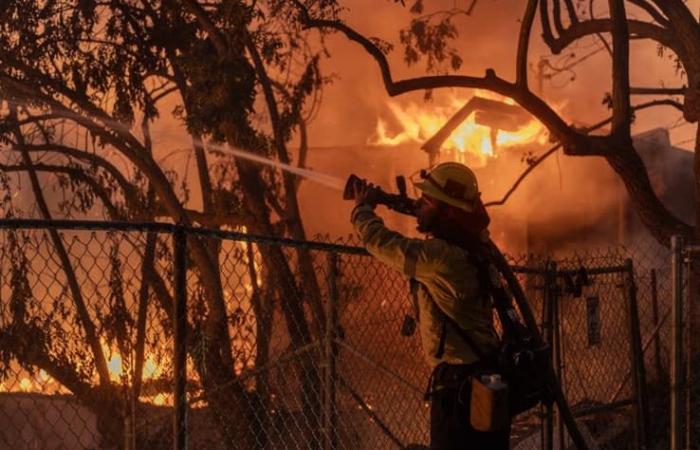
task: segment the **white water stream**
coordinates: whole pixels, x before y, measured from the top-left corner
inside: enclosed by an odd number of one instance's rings
[[[207,149],[234,155],[241,158],[275,167],[282,170],[301,176],[309,180],[326,186],[339,191],[343,191],[346,183],[345,180],[334,176],[294,166],[269,159],[262,156],[229,147],[210,143],[203,144]]]

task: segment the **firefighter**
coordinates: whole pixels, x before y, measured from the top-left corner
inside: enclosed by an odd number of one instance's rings
[[[351,220],[367,251],[379,260],[411,278],[423,348],[429,364],[433,368],[426,397],[430,399],[430,448],[435,450],[454,449],[496,450],[509,448],[510,426],[498,431],[478,432],[470,425],[470,376],[485,368],[489,363],[485,355],[496,355],[499,339],[494,329],[491,299],[480,279],[481,270],[473,255],[478,254],[488,237],[489,217],[480,198],[476,177],[469,168],[459,163],[441,163],[429,171],[422,171],[420,179],[411,181],[422,194],[416,203],[417,230],[427,235],[425,239],[413,239],[386,228],[382,220],[374,213],[378,189],[362,180],[353,185],[356,205],[352,213]],[[470,343],[466,343],[462,333],[467,333]]]

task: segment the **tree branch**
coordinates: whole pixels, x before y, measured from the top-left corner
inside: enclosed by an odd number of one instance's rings
[[[210,18],[208,13],[200,6],[197,0],[182,0],[182,3],[187,10],[194,15],[198,22],[208,35],[216,49],[218,54],[222,57],[228,56],[228,46],[226,43],[225,37],[219,32],[219,30]]]
[[[665,27],[668,28],[670,24],[669,20],[657,9],[651,4],[645,0],[627,0],[631,3],[645,10],[656,22]]]
[[[576,9],[572,1],[573,0],[565,0],[566,7],[570,22],[573,24],[577,23],[579,20],[576,11]]]
[[[528,53],[530,36],[534,19],[537,9],[537,4],[538,0],[528,0],[528,3],[524,15],[520,30],[516,62],[516,85],[524,89],[528,88],[527,70],[528,68]]]
[[[157,237],[156,233],[149,232],[146,236],[146,240],[144,254],[142,258],[141,277],[141,284],[139,289],[136,328],[135,361],[133,388],[132,396],[134,400],[139,398],[142,384],[145,355],[145,347],[147,315],[148,304],[151,281],[154,276],[153,270],[155,258],[155,253]]]
[[[608,0],[612,23],[614,23],[613,34],[612,102],[613,116],[611,126],[611,135],[618,139],[630,139],[631,115],[629,74],[629,33],[627,23],[624,0]]]
[[[254,63],[259,80],[262,87],[268,110],[273,126],[274,141],[278,159],[283,163],[289,165],[290,163],[285,141],[277,102],[274,95],[273,86],[261,57],[250,35],[246,33],[246,47]],[[317,330],[321,332],[325,323],[325,315],[320,294],[320,290],[313,266],[313,261],[307,249],[298,249],[299,260],[302,279],[305,286]],[[283,171],[282,175],[284,184],[287,218],[290,231],[295,239],[306,240],[306,234],[301,221],[301,215],[296,194],[296,178],[289,172]]]
[[[550,35],[543,34],[543,39],[553,53],[557,55],[574,42],[582,38],[590,35],[612,31],[612,22],[608,19],[591,19],[573,24],[562,33],[559,37],[555,38]],[[666,47],[670,48],[680,55],[678,47],[672,32],[659,26],[646,22],[635,20],[627,20],[629,31],[633,38],[651,39]]]
[[[562,147],[560,143],[552,147],[529,164],[525,171],[516,179],[514,183],[500,200],[485,203],[485,207],[504,205],[510,197],[527,177],[538,166],[550,156]],[[683,107],[680,103],[670,100],[657,100],[645,103],[633,107],[634,112],[656,106],[672,106],[682,111]],[[588,134],[601,128],[611,123],[612,116],[585,129],[583,133]]]
[[[121,171],[120,171],[111,163],[101,156],[71,147],[57,144],[41,144],[35,145],[25,144],[25,149],[29,152],[47,152],[60,154],[77,159],[102,168],[113,177],[124,193],[125,198],[135,206],[139,203],[138,196],[138,189],[134,184],[128,181]]]
[[[677,0],[653,0],[653,2],[669,19],[673,26],[671,30],[676,39],[678,44],[675,46],[670,46],[679,56],[683,62],[689,77],[689,85],[692,87],[700,87],[700,61],[697,55],[700,54],[700,28],[696,19],[683,1]],[[694,55],[694,57],[688,57],[688,55]]]
[[[113,132],[121,139],[135,149],[142,147],[139,141],[132,135],[128,126],[115,119],[102,109],[94,105],[86,95],[69,88],[63,82],[56,80],[45,74],[19,61],[12,55],[5,52],[1,52],[2,61],[23,74],[28,78],[34,80],[36,84],[48,87],[56,93],[65,97],[75,104],[87,114],[100,121],[104,127]],[[47,94],[39,91],[37,85],[29,85],[7,75],[3,74],[0,79],[29,96],[49,105],[57,111],[64,112],[69,116],[73,115],[75,119],[84,119],[84,115],[72,111],[54,98]],[[105,131],[103,134],[110,135]]]
[[[608,53],[611,57],[613,53],[609,43],[607,41],[604,36],[600,33],[595,33],[598,38],[601,42]],[[594,0],[589,0],[589,12],[590,18],[591,20],[595,19],[594,15],[595,15],[594,9],[593,4],[594,6]]]
[[[303,118],[299,118],[299,125],[300,140],[299,149],[299,154],[297,166],[300,168],[305,168],[309,149],[308,142],[308,136],[306,122]],[[297,177],[296,184],[296,189],[298,192],[298,189],[301,184],[303,177]]]
[[[559,35],[560,34],[563,33],[564,29],[563,23],[561,19],[561,0],[553,0],[553,9],[552,13],[554,22],[555,29]]]
[[[55,174],[64,174],[75,180],[83,183],[89,186],[94,193],[99,197],[110,216],[114,220],[125,219],[124,215],[120,212],[112,202],[109,194],[106,189],[85,173],[85,171],[79,168],[39,163],[34,163],[32,167],[25,164],[10,165],[0,164],[0,171],[9,173],[16,172],[27,172],[33,169],[37,172],[45,172]]]
[[[213,195],[213,191],[207,158],[203,143],[204,141],[199,133],[193,132],[190,135],[195,155],[202,197],[203,212],[208,213],[213,212],[215,204]],[[173,80],[180,93],[186,92],[187,86],[186,78],[176,63],[177,58],[173,49],[167,48],[166,53],[173,71]],[[191,116],[191,110],[190,103],[184,98],[182,99],[187,117]]]
[[[642,87],[630,87],[630,94],[633,95],[681,95],[685,94],[687,88],[684,87],[680,88],[664,88]]]
[[[67,251],[57,230],[51,228],[48,232],[53,242],[55,250],[61,262],[67,281],[87,342],[91,349],[95,361],[95,365],[101,385],[106,386],[110,385],[109,373],[106,360],[100,344],[94,324],[91,319],[78,282]],[[28,169],[28,173],[36,201],[43,218],[48,220],[52,218],[44,197],[40,183],[35,171],[29,152],[22,150],[22,158]],[[13,131],[20,152],[24,145],[24,138],[18,125]],[[10,118],[16,120],[16,109],[12,108]]]
[[[554,34],[553,36],[549,15],[548,0],[540,0],[540,19],[542,26],[542,37],[545,42],[550,42],[555,41]]]

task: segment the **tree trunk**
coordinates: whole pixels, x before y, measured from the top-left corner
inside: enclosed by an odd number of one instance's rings
[[[692,236],[693,228],[677,219],[661,202],[652,189],[644,164],[639,156],[632,147],[622,146],[619,149],[607,155],[606,160],[623,181],[635,210],[644,225],[659,242],[668,247],[670,243],[670,235],[679,234],[687,238]]]

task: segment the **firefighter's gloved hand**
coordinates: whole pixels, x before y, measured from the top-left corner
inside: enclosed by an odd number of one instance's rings
[[[360,179],[356,181],[353,186],[354,196],[356,206],[364,205],[368,205],[373,208],[377,205],[380,189],[371,183],[369,183],[365,180]]]

